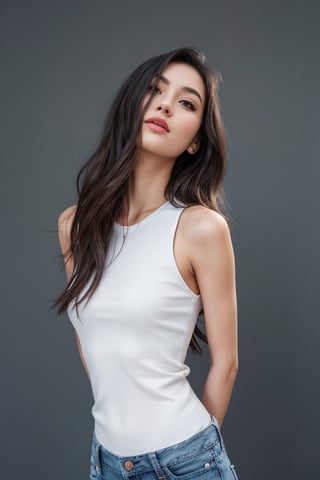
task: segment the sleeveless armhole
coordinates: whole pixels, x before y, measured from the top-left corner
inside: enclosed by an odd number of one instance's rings
[[[201,295],[194,292],[189,286],[185,280],[183,276],[177,263],[174,248],[175,250],[175,243],[178,229],[181,222],[181,218],[183,213],[187,207],[183,207],[179,213],[178,214],[177,221],[174,230],[173,235],[171,252],[172,256],[172,259],[177,271],[178,276],[180,279],[182,284],[188,293],[189,293],[196,299],[200,297]]]

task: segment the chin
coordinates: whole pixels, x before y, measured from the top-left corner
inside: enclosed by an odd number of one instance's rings
[[[169,149],[167,144],[166,146],[162,145],[155,145],[154,142],[143,142],[142,145],[138,144],[137,145],[141,153],[144,152],[148,154],[148,153],[152,155],[166,158],[171,159],[175,159],[185,150],[179,151],[181,150],[177,151],[177,149]]]
[[[145,147],[141,149],[141,152],[145,152],[146,155],[151,154],[149,155],[155,156],[161,158],[159,157],[166,159],[175,160],[180,154],[181,153],[172,152],[164,149],[148,148]]]

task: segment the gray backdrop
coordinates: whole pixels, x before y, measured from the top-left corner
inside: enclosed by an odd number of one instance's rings
[[[182,46],[198,46],[204,50],[211,66],[222,73],[221,103],[228,136],[230,158],[225,190],[234,224],[232,233],[236,257],[239,318],[239,343],[240,367],[231,402],[222,429],[229,453],[241,480],[299,479],[316,478],[318,469],[319,389],[319,297],[318,288],[319,254],[318,150],[320,146],[318,130],[319,96],[319,3],[315,1],[134,1],[7,1],[1,2],[1,206],[2,210],[1,365],[1,477],[10,480],[42,478],[47,480],[88,479],[89,455],[93,425],[91,414],[92,396],[90,385],[81,366],[71,324],[65,315],[59,317],[48,307],[66,283],[59,261],[59,246],[55,230],[59,212],[76,201],[74,177],[98,140],[106,108],[116,89],[133,68],[150,56]],[[208,366],[208,353],[199,358],[189,355],[187,361],[192,370],[190,381],[200,396]]]

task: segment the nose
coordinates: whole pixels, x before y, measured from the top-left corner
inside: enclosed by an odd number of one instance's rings
[[[157,105],[156,106],[156,110],[159,111],[163,112],[168,115],[170,116],[172,113],[172,108],[170,104],[167,101],[163,100],[160,103],[159,101]]]

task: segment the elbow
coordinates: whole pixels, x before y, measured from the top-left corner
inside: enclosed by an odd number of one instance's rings
[[[232,364],[231,369],[230,371],[232,375],[233,375],[235,379],[238,373],[239,368],[239,364],[238,359]]]
[[[221,362],[216,361],[211,364],[211,370],[216,372],[220,372],[223,376],[235,379],[238,373],[239,365],[239,363],[238,358],[233,358],[235,359],[220,361]]]
[[[238,355],[236,355],[232,360],[230,363],[230,372],[234,374],[236,376],[238,372],[239,366],[239,362]]]
[[[234,360],[226,365],[225,368],[226,375],[233,378],[237,378],[236,377],[238,373],[239,365],[238,360]]]

